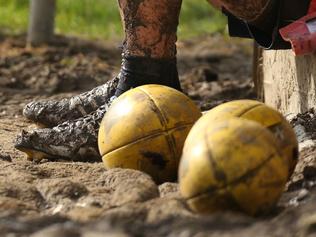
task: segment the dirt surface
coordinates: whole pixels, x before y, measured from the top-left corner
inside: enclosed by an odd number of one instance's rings
[[[53,46],[34,49],[25,48],[24,37],[4,37],[0,38],[0,202],[0,236],[29,236],[62,237],[81,236],[88,237],[111,236],[222,236],[281,236],[316,236],[316,192],[314,188],[316,181],[316,144],[311,136],[307,136],[310,143],[301,149],[299,165],[278,206],[270,216],[258,218],[247,217],[240,214],[222,213],[206,216],[201,216],[191,212],[179,195],[177,183],[167,183],[157,186],[148,175],[136,171],[115,169],[106,171],[101,163],[51,162],[44,160],[39,163],[28,162],[22,153],[13,148],[13,142],[17,133],[22,129],[30,129],[36,126],[22,117],[22,109],[25,104],[33,100],[42,99],[58,99],[87,90],[108,80],[117,72],[120,62],[119,44],[96,42],[88,42],[73,38],[57,37]],[[213,36],[178,43],[179,67],[183,89],[203,110],[209,109],[222,102],[242,98],[255,98],[251,78],[252,62],[251,55],[252,47],[249,41],[230,41],[219,36]],[[293,120],[298,131],[308,133],[310,128],[315,128],[314,121],[308,117],[301,116],[299,124]],[[303,135],[300,143],[306,142]]]

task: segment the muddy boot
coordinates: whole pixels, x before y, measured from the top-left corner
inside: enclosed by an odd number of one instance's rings
[[[73,97],[59,101],[38,101],[32,102],[26,105],[23,111],[23,115],[27,118],[35,122],[44,127],[52,127],[69,120],[77,119],[97,110],[101,106],[107,103],[110,99],[115,93],[118,84],[119,78],[117,77],[100,86],[93,89],[92,90]]]
[[[161,60],[142,57],[124,57],[119,75],[102,86],[97,87],[90,91],[70,98],[59,101],[46,101],[32,102],[26,105],[23,111],[24,116],[44,127],[52,127],[69,120],[73,120],[82,117],[95,111],[101,106],[106,104],[115,95],[116,97],[128,90],[135,87],[147,84],[160,84],[175,88],[181,91],[176,64],[176,60]]]
[[[102,119],[108,107],[107,105],[103,105],[93,113],[72,121],[67,121],[55,127],[51,128],[37,129],[30,132],[22,131],[20,135],[16,138],[15,146],[19,151],[25,152],[30,160],[37,160],[46,159],[53,160],[60,159],[78,161],[102,161],[98,151],[97,138],[99,126]]]

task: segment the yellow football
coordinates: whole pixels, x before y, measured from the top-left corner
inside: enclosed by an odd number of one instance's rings
[[[274,109],[268,106],[263,103],[253,100],[238,100],[222,104],[207,112],[203,117],[204,122],[210,124],[214,121],[221,121],[230,118],[234,117],[238,117],[248,119],[259,123],[270,130],[275,136],[279,144],[284,157],[288,160],[289,166],[289,176],[291,176],[294,170],[298,160],[298,142],[294,131],[292,127],[289,123],[283,116],[283,115]]]
[[[218,121],[207,124],[200,120],[194,125],[185,142],[182,156],[179,168],[179,176],[180,192],[191,208],[195,211],[201,213],[211,213],[224,210],[239,211],[252,215],[257,215],[268,212],[275,206],[285,187],[288,175],[288,165],[284,158],[283,158],[275,137],[270,131],[258,123],[248,120],[240,118],[233,118],[222,121]]]
[[[99,131],[98,140],[99,150],[106,168],[129,168],[143,171],[151,175],[156,182],[175,181],[177,177],[178,166],[182,151],[184,142],[192,126],[202,115],[198,107],[186,96],[182,93],[174,89],[165,86],[157,85],[145,85],[131,90],[125,93],[115,100],[102,120]]]

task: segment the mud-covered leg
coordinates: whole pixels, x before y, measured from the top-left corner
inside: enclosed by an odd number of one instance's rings
[[[166,85],[181,90],[178,75],[176,63],[176,48],[175,44],[177,39],[176,34],[180,9],[181,7],[181,0],[139,0],[135,1],[127,0],[119,0],[119,6],[125,31],[125,38],[123,48],[121,69],[119,75],[109,82],[90,91],[68,99],[64,99],[60,101],[46,101],[32,102],[25,106],[23,113],[25,117],[45,127],[52,127],[69,120],[77,119],[97,110],[99,107],[109,102],[110,98],[114,95],[118,96],[131,88],[146,84],[159,84]]]
[[[118,0],[125,31],[124,52],[125,56],[142,56],[151,58],[164,59],[162,58],[168,59],[175,58],[176,51],[176,47],[175,45],[177,38],[176,34],[177,30],[179,16],[182,0],[139,0],[135,1],[129,0]]]
[[[146,84],[157,84],[166,85],[181,90],[178,75],[176,63],[176,52],[177,30],[182,0],[139,0],[135,1],[127,0],[118,0],[125,33],[125,38],[123,47],[122,62],[122,66],[119,85],[116,94],[118,96],[125,91],[131,88]]]

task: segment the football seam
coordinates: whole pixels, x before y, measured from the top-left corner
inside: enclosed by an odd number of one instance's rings
[[[243,111],[239,114],[236,116],[240,117],[244,115],[254,109],[258,107],[263,106],[262,104],[258,104],[253,106],[252,107],[247,109]]]
[[[193,123],[188,123],[186,124],[182,124],[178,126],[164,131],[159,130],[157,131],[156,129],[155,133],[150,134],[144,137],[142,137],[133,141],[123,145],[119,147],[117,147],[109,151],[104,154],[101,155],[102,157],[118,150],[121,149],[125,148],[127,146],[132,145],[147,139],[156,137],[164,134],[168,134],[173,131],[180,130],[182,129],[193,125]]]
[[[167,120],[166,116],[164,112],[157,104],[155,100],[150,94],[150,93],[145,90],[141,88],[139,88],[149,99],[151,102],[157,109],[159,114],[158,115],[161,119],[161,121],[165,131],[168,131]],[[174,141],[171,137],[172,135],[168,133],[167,132],[166,138],[168,145],[169,149],[172,153],[173,154],[173,158],[176,159],[177,152],[176,151],[176,145]]]
[[[243,180],[246,179],[255,173],[256,173],[270,161],[276,156],[273,154],[270,155],[270,156],[259,165],[253,169],[249,171],[235,180],[231,182],[226,184],[225,186],[216,188],[215,187],[213,188],[206,189],[204,192],[198,193],[190,197],[185,198],[185,200],[189,200],[200,197],[200,196],[204,195],[217,193],[218,191],[223,190],[234,187],[235,186],[241,183],[242,183]],[[282,158],[281,156],[280,158]],[[285,180],[284,182],[286,182]]]

